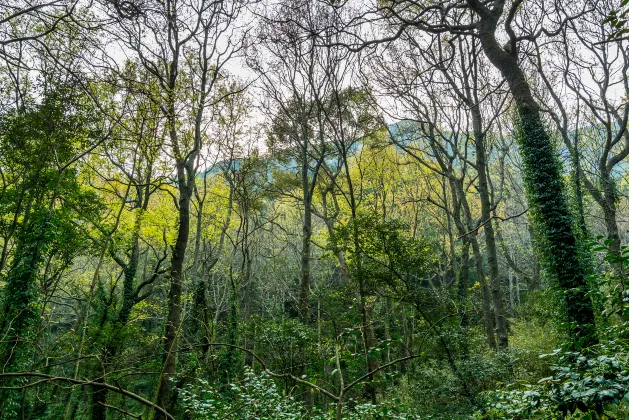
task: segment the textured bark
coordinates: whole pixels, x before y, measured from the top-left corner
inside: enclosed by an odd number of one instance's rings
[[[181,316],[182,276],[186,250],[189,236],[190,220],[189,210],[192,191],[186,184],[180,186],[178,235],[174,247],[171,261],[170,280],[170,289],[168,295],[168,313],[166,323],[163,376],[160,389],[160,398],[161,404],[169,413],[173,412],[170,382],[169,378],[175,374],[176,370],[176,344]]]
[[[170,378],[176,373],[176,345],[181,322],[181,304],[183,273],[184,265],[190,230],[190,206],[196,174],[194,163],[200,148],[201,134],[201,121],[203,108],[198,108],[195,123],[195,147],[191,152],[184,155],[179,148],[179,142],[176,130],[174,100],[170,105],[171,126],[169,134],[176,154],[176,170],[178,181],[179,196],[178,203],[178,218],[177,237],[172,250],[171,266],[169,275],[170,279],[170,289],[168,295],[168,311],[165,330],[165,344],[163,350],[163,370],[159,386],[159,397],[160,405],[166,409],[169,413],[173,413],[173,407],[178,395],[171,389]],[[200,98],[202,104],[205,98]]]

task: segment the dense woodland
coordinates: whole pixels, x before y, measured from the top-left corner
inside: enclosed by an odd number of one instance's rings
[[[0,6],[0,419],[562,419],[629,419],[629,132],[629,10],[627,1],[597,0],[4,0]]]

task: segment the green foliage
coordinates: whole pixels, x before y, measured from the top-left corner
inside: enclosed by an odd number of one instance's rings
[[[336,237],[343,243],[343,248],[348,250],[348,262],[352,270],[361,270],[355,274],[363,276],[373,291],[384,284],[398,291],[403,290],[411,291],[417,289],[424,275],[435,261],[431,246],[421,238],[413,238],[407,234],[408,226],[402,220],[391,218],[383,220],[375,213],[360,213],[356,219],[343,226],[339,226]],[[357,233],[359,249],[356,249],[353,237]]]
[[[602,23],[607,23],[612,27],[612,32],[609,36],[609,39],[616,39],[621,38],[629,33],[629,29],[626,24],[629,22],[629,0],[622,0],[618,8],[611,11],[608,16]]]
[[[573,230],[574,221],[570,212],[561,173],[561,166],[554,146],[543,124],[539,111],[523,107],[518,109],[518,116],[515,122],[515,136],[520,146],[520,150],[524,164],[523,178],[535,226],[540,232],[542,254],[549,270],[556,278],[557,287],[563,292],[568,324],[574,339],[575,348],[595,343],[594,316],[584,269],[576,236]]]
[[[316,420],[331,420],[335,418],[335,405],[331,403],[326,411],[318,408],[308,410],[304,404],[291,396],[283,394],[273,380],[265,373],[256,374],[252,369],[247,367],[244,372],[244,376],[241,383],[231,383],[228,392],[222,392],[207,381],[199,379],[192,385],[186,385],[180,392],[180,411],[188,418],[196,420],[231,418],[229,419],[294,420],[309,418]],[[377,405],[357,403],[351,400],[347,402],[352,408],[345,411],[343,418],[349,420],[419,419],[420,417],[405,411],[405,405],[401,403],[399,399],[392,399]]]
[[[4,240],[5,251],[9,249],[8,240],[14,244],[8,269],[0,272],[0,283],[7,284],[2,291],[2,317],[0,321],[0,333],[5,339],[0,346],[0,361],[6,370],[22,370],[30,358],[39,334],[35,328],[41,321],[45,307],[42,299],[71,265],[75,257],[86,249],[86,237],[82,223],[98,219],[102,205],[97,195],[85,189],[79,180],[79,172],[75,162],[84,149],[99,135],[98,125],[83,98],[64,87],[47,93],[39,105],[4,115],[0,120],[0,166],[7,169],[4,175],[5,188],[0,198],[0,231]],[[10,408],[11,398],[6,394],[0,397],[4,401],[5,417],[10,418],[15,412]]]
[[[313,47],[314,38],[300,31],[313,24],[311,35],[336,38],[334,27],[346,19],[344,1],[268,4],[305,24],[297,29],[288,21],[255,29],[217,28],[235,17],[243,2],[211,3],[228,9],[176,10],[176,19],[167,19],[161,3],[136,20],[116,19],[83,25],[79,13],[38,42],[10,42],[11,58],[0,66],[0,116],[0,359],[1,370],[39,372],[61,377],[51,381],[34,378],[0,379],[0,387],[23,385],[25,389],[0,389],[0,419],[92,418],[96,420],[145,417],[151,409],[115,390],[118,386],[166,407],[178,419],[336,419],[335,395],[342,395],[342,418],[350,420],[504,418],[629,418],[629,291],[626,283],[629,247],[608,253],[609,242],[600,237],[590,249],[606,253],[597,260],[582,246],[588,230],[596,233],[605,224],[595,218],[600,200],[584,198],[575,182],[574,200],[589,226],[575,222],[556,141],[547,129],[536,99],[507,94],[477,43],[443,33],[417,37],[412,24],[381,54],[358,60],[342,48],[303,48],[298,39]],[[626,209],[621,123],[608,122],[598,135],[615,141],[603,154],[584,139],[573,147],[582,149],[587,192],[599,190],[617,206],[618,223]],[[617,62],[609,73],[588,65],[563,78],[538,79],[527,70],[533,88],[546,98],[545,85],[556,82],[576,94],[565,82],[589,74],[624,75],[618,42],[589,44],[607,30],[586,11],[564,26],[561,38],[595,46]],[[90,64],[83,50],[102,30],[109,36],[134,35],[119,39],[128,62],[109,63],[105,47]],[[488,343],[502,287],[507,297],[509,348],[496,351]],[[266,72],[245,85],[229,76],[221,60],[242,55]],[[499,280],[485,288],[487,265],[496,273],[490,237],[479,234],[490,226],[497,226]],[[269,67],[258,50],[270,41],[275,52],[291,44],[296,61],[280,54]],[[606,22],[626,35],[627,0],[623,1]],[[598,120],[596,93],[582,97],[585,125]],[[409,17],[426,6],[375,1]],[[620,161],[608,174],[619,183],[602,183],[597,163]],[[394,109],[374,111],[379,96],[396,91]],[[536,258],[531,258],[530,242],[537,242],[546,265],[541,282]],[[609,119],[624,112],[615,98],[607,98],[604,112]],[[196,49],[225,34],[228,48]],[[572,123],[572,103],[552,118]],[[575,63],[588,61],[579,50],[565,44]],[[254,113],[256,85],[268,88]],[[94,392],[99,379],[116,387],[105,393]],[[367,66],[364,80],[353,80],[355,66]],[[383,122],[397,115],[410,118],[389,128]],[[524,1],[511,17],[531,16]],[[180,49],[159,48],[167,39],[179,40]],[[63,378],[86,379],[87,387],[69,384]],[[179,320],[167,326],[168,338],[164,337],[166,313]],[[513,128],[507,112],[516,106],[518,117]],[[369,92],[372,75],[383,91]],[[181,213],[190,192],[189,220]],[[87,75],[78,89],[70,84],[81,74]],[[481,194],[491,192],[490,215]],[[261,138],[268,140],[263,153],[254,147]],[[520,198],[522,177],[529,196]],[[203,67],[210,77],[198,85]],[[28,79],[42,73],[41,84]],[[198,12],[198,24],[187,22]],[[610,87],[623,85],[614,77]]]
[[[619,278],[619,273],[623,273],[629,261],[629,249],[624,245],[620,254],[607,248],[611,241],[600,237],[589,246],[593,252],[603,252],[603,259],[617,268],[612,272],[604,272],[589,276],[603,307],[599,329],[600,344],[574,352],[570,343],[550,354],[541,354],[540,359],[552,359],[552,375],[539,379],[537,383],[512,384],[505,388],[486,393],[484,397],[486,406],[481,418],[563,418],[569,414],[575,418],[591,419],[604,418],[626,418],[629,414],[629,355],[627,343],[628,325],[625,320],[625,304],[628,300],[625,293],[624,284]]]
[[[594,274],[590,276],[590,282],[592,283],[593,295],[595,299],[602,307],[601,316],[601,320],[606,328],[605,332],[609,333],[609,328],[613,328],[616,334],[619,328],[629,332],[629,309],[627,306],[629,303],[629,293],[627,281],[627,271],[629,268],[629,246],[622,244],[619,251],[613,251],[608,248],[614,240],[612,239],[599,236],[589,244],[591,252],[598,252],[602,254],[602,261],[608,264],[612,268],[601,273]]]
[[[4,213],[2,219],[6,239],[13,233],[16,245],[11,266],[3,279],[7,284],[4,294],[4,319],[14,320],[11,328],[19,335],[23,326],[32,322],[37,315],[35,287],[38,281],[50,280],[41,278],[40,266],[47,260],[53,260],[58,267],[68,267],[76,253],[83,249],[85,238],[77,221],[95,217],[101,208],[99,201],[95,194],[84,190],[77,178],[77,169],[60,167],[75,157],[77,150],[84,147],[90,136],[95,134],[91,122],[82,106],[81,101],[63,89],[49,94],[38,107],[5,116],[0,122],[0,148],[4,165],[9,165],[14,179],[14,189],[0,208]]]
[[[273,380],[263,373],[258,375],[251,368],[245,368],[242,384],[231,383],[229,396],[222,394],[208,382],[200,379],[193,385],[188,385],[180,391],[182,411],[191,419],[221,419],[225,418],[242,419],[299,419],[304,418],[306,412],[304,408],[290,396],[282,395]]]
[[[409,407],[407,411],[421,413],[422,418],[463,418],[473,410],[469,400],[463,393],[460,381],[453,373],[451,369],[442,362],[437,360],[427,360],[419,366],[395,381],[395,387],[391,389],[389,395],[400,400],[400,405]],[[487,368],[487,360],[478,359],[465,365],[461,364],[459,366],[463,373],[472,372],[482,375],[486,378],[492,374]]]
[[[553,375],[539,380],[537,384],[525,384],[517,389],[492,391],[485,395],[487,408],[483,418],[559,418],[579,411],[594,418],[604,413],[615,417],[622,413],[626,416],[629,412],[624,401],[629,399],[629,353],[595,354],[557,350],[551,355],[542,355],[542,357],[552,357],[556,360],[552,367]],[[597,352],[606,353],[608,349],[602,346]]]

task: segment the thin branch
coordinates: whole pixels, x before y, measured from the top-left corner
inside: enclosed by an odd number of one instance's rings
[[[84,380],[80,380],[67,377],[61,377],[33,372],[9,372],[7,373],[0,373],[0,378],[21,377],[31,377],[44,378],[33,383],[12,387],[1,386],[0,389],[11,389],[16,390],[38,385],[42,383],[63,382],[81,386],[91,386],[103,388],[115,392],[133,399],[142,404],[158,411],[164,415],[167,419],[174,420],[176,419],[163,408],[155,404],[136,394],[126,390],[118,386],[114,386],[103,382],[97,382]]]

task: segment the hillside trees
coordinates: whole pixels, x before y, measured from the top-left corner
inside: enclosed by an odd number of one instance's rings
[[[373,78],[383,91],[391,95],[397,103],[395,116],[407,120],[392,130],[392,140],[422,166],[444,177],[447,181],[450,198],[438,193],[440,204],[428,197],[429,201],[441,207],[457,229],[458,238],[450,237],[452,265],[457,272],[460,294],[466,290],[469,262],[468,252],[471,245],[476,262],[478,278],[482,285],[486,328],[490,347],[506,348],[508,340],[502,281],[499,265],[493,214],[500,198],[501,191],[495,191],[494,185],[499,187],[501,182],[492,183],[489,178],[490,156],[493,147],[491,139],[496,132],[496,122],[504,111],[505,96],[501,89],[501,80],[492,80],[475,41],[463,39],[447,41],[440,34],[423,39],[419,37],[403,37],[404,44],[388,48],[385,55],[373,62]],[[484,264],[477,237],[477,231],[484,230],[494,315],[490,315],[489,288],[485,286]],[[470,189],[476,192],[480,206],[480,218],[476,221],[469,202],[472,198]],[[454,245],[459,240],[463,241],[460,270],[455,254]],[[499,339],[496,344],[494,337],[494,324]],[[396,83],[390,79],[389,74],[396,74]]]
[[[88,162],[94,174],[92,186],[104,196],[110,196],[114,207],[120,206],[113,230],[107,233],[102,225],[97,227],[104,239],[93,238],[97,247],[103,247],[109,259],[117,265],[122,273],[122,285],[119,293],[117,281],[108,285],[109,298],[102,296],[100,319],[100,332],[90,337],[92,346],[102,347],[101,366],[102,382],[106,381],[108,369],[116,364],[116,358],[125,345],[133,307],[149,298],[154,289],[154,285],[167,271],[165,262],[168,256],[167,229],[160,231],[158,226],[146,220],[152,196],[166,183],[161,152],[164,139],[163,120],[158,108],[130,83],[122,87],[132,98],[119,110],[116,127],[112,134],[112,141]],[[106,419],[106,406],[107,388],[95,389],[92,413],[92,419]],[[92,289],[85,313],[85,323],[89,317],[90,305],[94,293]],[[157,245],[152,240],[156,235],[159,239]],[[131,65],[128,73],[133,73],[134,69]],[[147,228],[153,231],[148,234]]]
[[[602,210],[607,237],[611,240],[610,248],[616,252],[620,250],[620,233],[617,220],[618,181],[621,163],[629,153],[629,134],[626,128],[629,115],[629,107],[619,97],[620,92],[625,97],[629,92],[626,75],[629,68],[629,58],[627,54],[626,40],[607,41],[611,31],[601,22],[613,7],[607,2],[600,2],[584,18],[566,25],[561,32],[561,42],[551,43],[552,47],[542,47],[544,39],[536,40],[536,51],[534,64],[546,91],[540,93],[543,99],[547,95],[554,107],[543,107],[553,120],[573,161],[580,180],[589,194]],[[570,102],[558,91],[563,88],[569,90],[573,96]],[[557,58],[556,66],[541,65]],[[562,10],[568,16],[571,10]]]
[[[511,25],[520,3],[515,1],[508,10],[505,22],[505,30],[509,37],[509,44],[503,48],[496,39],[496,31],[498,23],[504,12],[504,2],[498,1],[486,6],[476,1],[468,1],[469,6],[478,16],[477,33],[485,54],[506,80],[515,103],[518,118],[516,136],[518,140],[525,167],[524,177],[531,206],[538,218],[537,222],[543,227],[545,238],[551,251],[551,264],[556,272],[558,283],[564,293],[568,320],[571,324],[575,339],[585,344],[594,342],[594,316],[586,282],[584,269],[579,259],[576,237],[571,225],[569,210],[562,182],[560,178],[560,167],[549,134],[540,114],[539,106],[531,94],[530,86],[518,62],[519,39]],[[526,34],[533,39],[536,34]]]
[[[626,311],[627,118],[626,39],[613,38],[604,19],[617,4],[501,1],[413,2],[210,1],[206,0],[29,3],[18,0],[0,7],[0,201],[0,417],[55,419],[181,418],[185,419],[261,417],[331,419],[398,418],[547,418],[573,416],[626,418],[629,392]],[[584,241],[603,234],[589,249]]]
[[[298,37],[298,28],[289,21],[278,25],[271,21],[263,27],[259,35],[264,52],[270,55],[273,67],[266,68],[260,60],[259,54],[250,58],[251,66],[262,76],[264,92],[268,95],[270,109],[277,109],[271,130],[270,146],[282,153],[287,152],[288,165],[296,164],[298,171],[303,217],[300,290],[298,306],[302,320],[308,323],[310,316],[309,298],[311,283],[311,271],[312,203],[315,187],[326,153],[326,139],[323,131],[321,110],[316,101],[317,97],[326,95],[328,91],[323,65],[324,54],[315,49],[312,41],[302,42]],[[314,18],[307,9],[292,8],[290,4],[280,5],[277,15],[280,19],[286,13],[294,20],[306,20]]]

